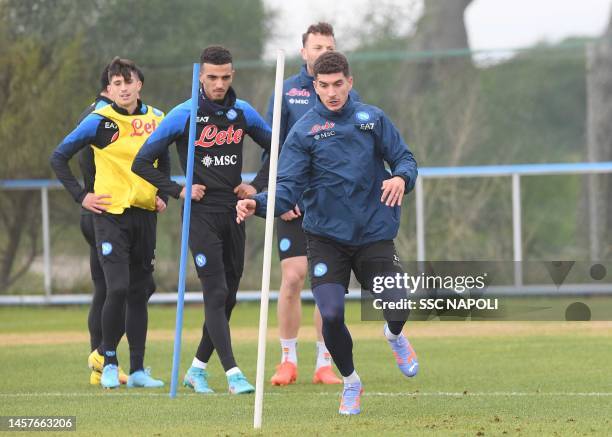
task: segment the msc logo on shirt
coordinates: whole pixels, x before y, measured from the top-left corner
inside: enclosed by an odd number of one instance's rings
[[[317,133],[314,137],[315,140],[317,140],[331,137],[336,135],[336,132],[334,131],[325,131],[318,134]]]
[[[287,101],[291,104],[297,104],[308,105],[309,103],[309,99],[297,99],[291,98]]]
[[[202,158],[201,163],[206,167],[215,166],[220,166],[237,165],[237,155],[235,154],[233,155],[213,156],[206,155]]]

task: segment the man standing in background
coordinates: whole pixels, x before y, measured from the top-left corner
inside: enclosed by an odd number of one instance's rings
[[[100,384],[105,388],[117,388],[120,384],[117,353],[117,344],[126,331],[130,350],[130,375],[127,383],[128,387],[161,387],[164,382],[152,378],[144,368],[144,360],[148,318],[147,306],[154,268],[157,212],[165,210],[166,204],[157,194],[157,189],[131,172],[131,165],[134,157],[146,139],[155,129],[164,117],[162,112],[141,102],[139,96],[142,85],[137,68],[132,60],[114,58],[109,67],[109,91],[115,99],[114,103],[93,111],[58,146],[51,156],[51,164],[58,178],[67,190],[88,209],[94,213],[93,219],[97,252],[104,274],[107,293],[102,311],[102,343],[98,351],[105,357]],[[95,176],[94,181],[94,192],[89,192],[78,183],[67,163],[78,150],[94,145]],[[167,175],[171,169],[167,153],[156,163]]]
[[[94,287],[94,291],[88,317],[88,328],[90,336],[90,354],[88,358],[88,366],[91,370],[90,379],[90,385],[99,385],[104,359],[98,350],[102,342],[102,310],[106,297],[106,285],[103,271],[98,258],[95,240],[92,208],[106,197],[94,194],[95,169],[94,151],[90,145],[81,150],[78,158],[86,192],[95,195],[88,197],[86,203],[81,204],[80,228],[83,236],[90,247],[90,273]],[[77,126],[91,113],[113,103],[113,97],[110,92],[108,73],[110,63],[103,69],[100,79],[100,90],[93,103],[88,106],[78,118]],[[119,366],[119,379],[122,385],[127,383],[128,377]],[[141,70],[136,66],[139,79],[144,85],[144,76]],[[149,296],[155,291],[155,284],[152,280]],[[160,197],[167,203],[167,196]]]
[[[241,177],[244,139],[248,134],[260,147],[270,151],[271,129],[248,102],[238,99],[232,85],[234,74],[232,54],[225,48],[220,46],[209,46],[202,51],[198,103],[192,193],[192,202],[190,222],[189,245],[203,292],[205,321],[199,346],[183,381],[184,385],[198,393],[213,393],[208,383],[207,365],[215,349],[225,371],[230,394],[252,393],[254,389],[238,366],[234,357],[229,323],[244,267],[245,225],[236,223],[235,205],[237,201],[261,190],[267,180],[269,161],[264,164],[257,177],[249,184],[243,183]],[[167,153],[171,144],[175,142],[183,171],[187,166],[190,107],[191,99],[173,108],[164,121],[145,144],[134,160],[132,170],[157,187],[162,192],[177,198],[185,198],[185,189],[154,167],[155,160]]]

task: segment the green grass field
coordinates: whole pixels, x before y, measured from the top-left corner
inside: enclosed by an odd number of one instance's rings
[[[359,321],[359,306],[350,303],[347,315],[354,339],[355,364],[365,386],[361,416],[348,418],[337,415],[339,386],[315,386],[310,383],[314,360],[314,336],[312,326],[312,306],[304,306],[302,338],[299,345],[300,375],[297,384],[282,388],[266,387],[262,432],[255,432],[252,427],[254,396],[227,396],[225,379],[215,354],[210,364],[211,386],[220,394],[198,396],[181,387],[176,399],[168,398],[175,308],[155,306],[151,308],[146,365],[152,366],[154,375],[167,381],[167,388],[151,390],[121,388],[112,392],[88,385],[86,316],[87,308],[0,308],[0,415],[69,415],[77,417],[77,432],[69,435],[249,435],[253,434],[292,435],[607,435],[612,431],[612,324],[603,322],[571,323],[420,322],[411,324],[406,330],[419,356],[421,373],[411,381],[401,376],[381,334],[381,323]],[[241,368],[253,383],[255,378],[258,305],[239,303],[232,319],[235,355]],[[189,365],[198,342],[202,310],[195,306],[186,308],[181,375]],[[279,357],[276,335],[275,307],[271,305],[266,376],[268,380]],[[125,364],[129,361],[124,341],[118,354]]]

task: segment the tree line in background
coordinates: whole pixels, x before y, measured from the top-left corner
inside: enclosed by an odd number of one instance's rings
[[[423,12],[410,34],[398,33],[406,16],[396,13],[378,14],[376,23],[358,23],[358,46],[350,55],[356,88],[366,102],[382,107],[392,118],[412,148],[421,166],[443,166],[596,160],[612,160],[608,155],[587,153],[587,136],[590,150],[612,150],[598,138],[612,138],[605,135],[611,70],[602,59],[611,59],[609,39],[599,43],[596,58],[588,62],[584,40],[572,39],[553,46],[537,45],[506,59],[487,62],[471,57],[463,13],[472,1],[425,0]],[[100,0],[79,3],[68,0],[0,0],[0,147],[5,158],[0,164],[2,179],[51,177],[46,158],[62,137],[73,128],[77,116],[94,97],[101,68],[115,55],[134,59],[145,72],[144,101],[166,110],[189,97],[191,66],[204,45],[218,42],[228,47],[238,62],[235,87],[239,96],[248,100],[263,114],[273,87],[273,68],[267,64],[251,65],[239,61],[260,59],[273,22],[273,12],[265,10],[262,1],[227,1],[191,0],[173,3],[156,0]],[[426,187],[427,253],[429,259],[511,259],[511,200],[508,180],[483,180],[427,181]],[[524,247],[527,258],[551,259],[587,257],[588,222],[580,195],[587,185],[579,178],[535,178],[524,182]],[[0,195],[0,291],[7,290],[23,275],[39,252],[39,198],[31,192],[3,190]],[[161,289],[174,289],[180,231],[178,212],[168,212],[159,222],[157,278]],[[85,244],[77,232],[78,210],[67,194],[58,192],[52,196],[54,243],[69,253],[85,252]],[[243,289],[256,289],[259,285],[263,238],[248,238]],[[406,207],[397,245],[403,260],[414,259],[416,250],[413,211]],[[259,165],[259,148],[246,143],[245,170],[252,171]],[[604,227],[599,225],[600,257],[610,255]],[[600,222],[612,221],[607,202],[601,200],[598,207]],[[607,178],[597,176],[599,197],[608,198]],[[263,235],[263,221],[249,222],[249,235]],[[298,71],[298,57],[289,60],[286,75]],[[174,174],[181,173],[173,151]],[[604,129],[593,138],[588,133]]]

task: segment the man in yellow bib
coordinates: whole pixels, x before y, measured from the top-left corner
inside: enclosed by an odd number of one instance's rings
[[[52,154],[50,162],[58,178],[75,199],[80,200],[84,207],[95,213],[94,224],[97,252],[105,277],[107,295],[102,312],[102,344],[98,351],[105,357],[101,383],[104,388],[115,388],[120,385],[116,349],[122,334],[123,307],[126,303],[125,326],[130,352],[130,374],[127,387],[162,387],[164,382],[152,378],[143,366],[148,318],[147,305],[154,267],[157,213],[165,210],[167,200],[157,195],[157,189],[131,171],[132,161],[144,142],[157,127],[164,116],[162,112],[141,102],[138,98],[142,86],[135,63],[126,59],[114,58],[109,67],[109,90],[115,98],[114,103],[91,113],[60,144]],[[78,151],[92,144],[95,166],[94,193],[87,192],[72,174],[68,162]],[[166,153],[157,163],[160,169],[166,173],[170,172],[169,157]]]

